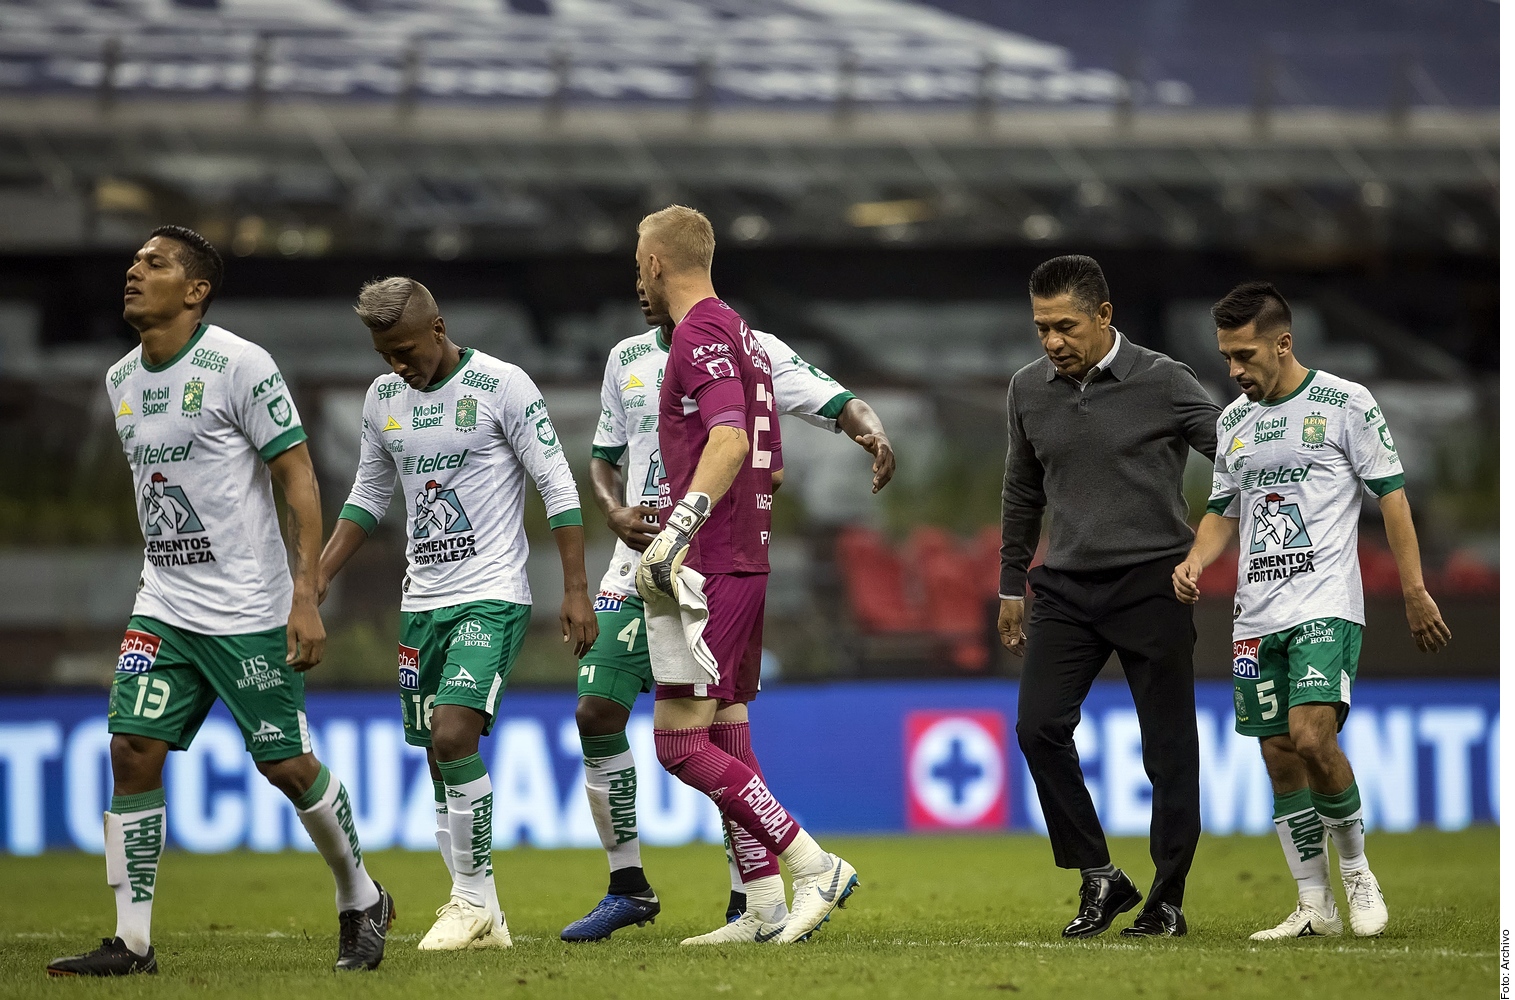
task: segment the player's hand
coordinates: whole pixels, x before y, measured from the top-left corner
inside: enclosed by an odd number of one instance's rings
[[[1418,649],[1423,652],[1435,653],[1446,646],[1451,638],[1450,630],[1444,621],[1436,604],[1424,587],[1405,594],[1406,613],[1413,639]]]
[[[1002,644],[1015,656],[1024,656],[1026,636],[1022,629],[1025,600],[1009,600],[1001,599],[998,619],[998,630]]]
[[[677,599],[677,576],[689,549],[690,537],[671,524],[655,536],[645,549],[636,571],[635,578],[637,590],[644,600],[649,600],[658,592]]]
[[[286,664],[298,672],[304,672],[319,664],[324,654],[326,632],[315,600],[309,597],[302,598],[297,596],[292,604],[287,626],[286,637],[287,647]]]
[[[693,536],[708,518],[712,507],[710,496],[700,492],[691,492],[676,504],[669,516],[666,525],[653,539],[644,551],[635,576],[638,593],[647,601],[659,593],[678,599],[677,576],[686,556]]]
[[[586,588],[579,587],[565,592],[560,614],[563,642],[573,644],[575,659],[581,658],[590,650],[598,636],[598,624]]]
[[[607,524],[617,537],[635,551],[644,551],[659,531],[656,508],[644,505],[615,508],[607,516]]]
[[[889,483],[895,473],[896,461],[892,446],[886,435],[877,433],[856,436],[854,440],[873,456],[873,476],[872,493],[877,494]]]
[[[1200,596],[1198,584],[1204,568],[1196,559],[1186,559],[1175,567],[1172,578],[1177,599],[1186,604],[1195,604]]]

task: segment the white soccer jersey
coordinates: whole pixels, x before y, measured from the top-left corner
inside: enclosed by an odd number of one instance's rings
[[[358,476],[340,516],[371,532],[390,504],[397,475],[405,507],[408,568],[403,590],[402,611],[423,611],[478,600],[532,603],[526,571],[528,546],[524,525],[525,478],[529,475],[543,498],[551,526],[581,523],[579,494],[539,389],[522,369],[481,352],[468,349],[446,381],[417,391],[393,373],[375,379],[365,399]]]
[[[657,328],[618,343],[607,360],[602,388],[602,412],[593,441],[592,455],[615,465],[624,465],[625,503],[657,507],[658,483],[663,474],[659,454],[657,405],[668,350]],[[779,338],[754,330],[773,365],[772,379],[779,412],[796,415],[815,425],[836,432],[836,419],[853,395],[820,369],[807,363]],[[606,596],[623,598],[635,595],[634,572],[640,555],[619,539],[599,591]]]
[[[287,624],[293,589],[266,463],[307,438],[279,369],[264,349],[217,326],[202,323],[183,349],[161,366],[147,364],[140,345],[115,364],[105,380],[117,431],[133,475],[139,521],[145,539],[144,568],[133,612],[202,634],[233,635],[267,630]]]
[[[1288,629],[1311,619],[1334,616],[1364,625],[1364,608],[1357,548],[1358,526],[1363,486],[1381,497],[1404,486],[1402,467],[1381,410],[1366,387],[1314,369],[1297,390],[1280,401],[1255,403],[1241,395],[1222,412],[1217,423],[1218,450],[1208,511],[1239,519],[1240,557],[1233,632],[1236,639],[1254,638]]]

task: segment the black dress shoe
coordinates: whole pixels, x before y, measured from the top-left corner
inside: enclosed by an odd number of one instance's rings
[[[1181,937],[1187,935],[1187,925],[1181,908],[1167,903],[1160,903],[1146,908],[1141,912],[1131,925],[1121,931],[1121,935],[1127,937]]]
[[[1113,877],[1092,876],[1085,878],[1080,890],[1080,913],[1062,930],[1063,937],[1080,938],[1097,936],[1109,928],[1116,916],[1135,907],[1142,899],[1142,894],[1124,872],[1117,869]]]

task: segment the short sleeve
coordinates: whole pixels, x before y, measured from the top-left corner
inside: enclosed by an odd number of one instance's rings
[[[1212,477],[1212,485],[1205,512],[1238,519],[1242,513],[1239,501],[1240,489],[1235,475],[1230,468],[1229,458],[1224,447],[1217,447]],[[1215,428],[1215,440],[1224,443],[1230,440],[1225,435],[1221,426],[1221,420],[1217,418]]]
[[[257,451],[265,464],[308,438],[282,374],[270,355],[260,347],[250,345],[235,362],[230,387],[231,396],[230,403],[233,422]]]
[[[1382,497],[1404,487],[1405,483],[1401,462],[1381,408],[1369,391],[1363,389],[1354,394],[1346,410],[1347,427],[1344,434],[1345,451],[1355,474],[1376,496]]]
[[[835,432],[839,431],[837,418],[848,401],[855,397],[820,368],[808,363],[779,338],[759,331],[757,336],[769,357],[772,367],[772,379],[777,407],[781,414],[792,414],[816,426]]]
[[[622,400],[620,380],[622,370],[616,353],[612,352],[607,361],[601,388],[601,412],[592,443],[591,453],[593,458],[599,458],[612,465],[619,465],[628,445],[625,412]]]
[[[713,322],[700,317],[692,320],[687,319],[676,328],[670,351],[669,365],[676,374],[676,383],[686,396],[696,400],[702,421],[709,427],[724,415],[735,416],[737,426],[746,426],[746,402],[739,360],[732,345],[721,334],[720,328]]]

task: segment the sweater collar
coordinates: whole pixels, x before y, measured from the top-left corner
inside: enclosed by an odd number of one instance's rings
[[[1125,343],[1125,339],[1116,328],[1112,326],[1113,342],[1111,350],[1093,367],[1085,380],[1085,385],[1099,372],[1108,372],[1112,377],[1123,381],[1130,373],[1135,362],[1134,350],[1121,350]],[[1052,382],[1059,374],[1056,367],[1050,360],[1046,359],[1047,369],[1046,382]]]

